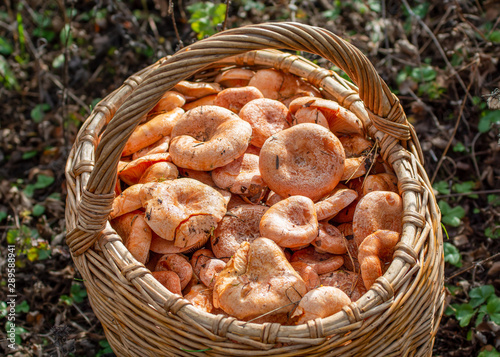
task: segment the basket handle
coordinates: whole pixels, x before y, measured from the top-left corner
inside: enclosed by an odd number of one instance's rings
[[[397,97],[393,95],[367,58],[355,47],[329,31],[321,28],[298,23],[285,22],[253,25],[227,30],[186,47],[172,56],[150,73],[115,113],[101,139],[96,150],[96,162],[78,206],[78,218],[76,226],[67,236],[67,243],[73,255],[80,255],[93,245],[99,234],[105,227],[112,205],[117,165],[126,142],[141,119],[159,100],[164,92],[174,87],[178,82],[187,78],[213,63],[220,60],[254,50],[271,49],[284,49],[309,52],[323,57],[342,69],[359,88],[359,96],[364,103],[372,124],[391,142],[412,140],[418,142],[408,122]]]

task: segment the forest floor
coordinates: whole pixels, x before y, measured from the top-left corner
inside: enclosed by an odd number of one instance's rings
[[[73,264],[65,239],[66,160],[79,128],[97,102],[122,84],[124,80],[137,71],[201,37],[221,30],[225,10],[217,4],[177,0],[173,13],[178,34],[174,30],[167,0],[146,1],[90,0],[82,1],[23,0],[1,2],[0,11],[0,296],[15,295],[16,350],[11,350],[6,339],[10,309],[9,300],[0,302],[0,354],[18,356],[113,356],[102,328],[91,309],[83,283]],[[366,54],[381,76],[401,101],[410,122],[415,126],[425,157],[425,168],[433,184],[447,234],[445,240],[447,308],[435,340],[434,356],[500,356],[500,154],[499,133],[500,125],[499,94],[493,91],[500,86],[500,2],[493,0],[419,1],[367,0],[336,1],[318,0],[232,0],[228,9],[227,28],[270,21],[296,21],[325,28],[348,40]],[[10,292],[8,264],[15,259],[15,289]],[[322,66],[332,66],[325,61],[319,61]]]

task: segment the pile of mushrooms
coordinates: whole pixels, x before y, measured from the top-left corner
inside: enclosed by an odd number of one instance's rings
[[[386,270],[402,230],[402,200],[398,193],[396,175],[380,158],[357,116],[332,100],[324,99],[321,92],[299,77],[271,69],[253,70],[240,68],[221,71],[213,83],[182,81],[166,94],[143,119],[127,142],[118,166],[116,194],[109,220],[132,255],[152,271],[154,277],[171,292],[182,296],[198,308],[209,313],[230,315],[245,321],[274,322],[291,325],[329,316],[361,297]]]

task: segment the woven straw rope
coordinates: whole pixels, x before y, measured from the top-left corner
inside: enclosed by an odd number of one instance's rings
[[[421,150],[413,130],[407,123],[400,105],[363,55],[353,47],[327,31],[302,25],[285,23],[260,25],[231,30],[193,45],[129,78],[122,87],[103,100],[84,125],[70,156],[66,170],[69,184],[67,215],[69,232],[67,240],[77,265],[85,279],[92,305],[107,332],[108,339],[116,352],[123,355],[144,355],[145,351],[152,355],[321,355],[342,353],[346,355],[378,355],[382,349],[386,353],[427,355],[431,352],[432,342],[442,311],[443,302],[442,241],[439,228],[440,217],[422,162]],[[169,292],[156,282],[144,267],[133,259],[107,221],[116,174],[116,166],[126,141],[141,117],[151,109],[165,91],[204,68],[231,64],[272,67],[304,77],[334,99],[354,112],[362,119],[371,136],[379,141],[382,155],[393,167],[400,181],[399,186],[405,209],[403,234],[392,264],[388,271],[365,296],[336,315],[297,326],[246,323],[230,318],[203,313]],[[329,71],[322,69],[299,57],[274,51],[247,51],[262,48],[286,48],[316,53],[330,60],[345,71],[360,88],[358,97],[355,87]],[[96,150],[97,136],[107,124],[106,130]],[[184,352],[209,348],[206,352]],[[98,237],[101,246],[93,246]],[[412,311],[401,309],[406,304]],[[276,348],[276,343],[289,345]]]

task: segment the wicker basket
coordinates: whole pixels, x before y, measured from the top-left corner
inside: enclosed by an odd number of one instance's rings
[[[324,29],[293,23],[275,23],[249,26],[224,32],[196,43],[130,77],[122,86],[99,103],[81,129],[69,157],[66,168],[68,191],[66,217],[68,230],[67,241],[76,266],[83,276],[91,305],[104,328],[108,341],[117,355],[124,356],[323,356],[430,356],[436,331],[443,312],[444,299],[443,280],[444,263],[439,211],[423,163],[419,142],[399,103],[364,55],[350,44]],[[123,147],[142,116],[150,110],[164,93],[180,81],[195,76],[210,75],[227,66],[244,66],[254,68],[274,68],[300,76],[322,90],[326,98],[335,100],[361,118],[370,136],[377,141],[384,159],[391,165],[399,180],[399,189],[404,204],[403,233],[389,269],[364,296],[335,315],[296,326],[284,326],[274,323],[257,324],[240,321],[235,318],[201,312],[181,297],[171,293],[158,283],[146,268],[132,257],[107,221],[113,200],[117,166]],[[275,50],[286,49],[314,53],[332,62],[346,72],[357,87],[328,70],[323,69],[300,57]]]

